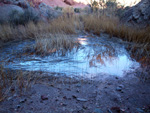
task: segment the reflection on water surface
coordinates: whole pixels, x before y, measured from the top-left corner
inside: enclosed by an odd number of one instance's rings
[[[122,44],[120,44],[117,40],[111,39],[109,39],[105,37],[97,37],[93,38],[85,36],[79,36],[77,39],[78,41],[81,45],[78,50],[77,52],[73,52],[64,56],[57,56],[59,57],[53,56],[48,56],[42,57],[34,55],[27,55],[21,56],[20,60],[14,56],[15,59],[13,59],[13,55],[12,51],[17,50],[15,51],[20,51],[22,48],[28,44],[30,44],[35,43],[31,41],[27,42],[22,42],[14,44],[12,46],[4,48],[1,52],[1,59],[0,61],[11,61],[9,60],[13,61],[8,63],[4,66],[7,68],[16,69],[21,69],[34,71],[38,70],[42,71],[58,73],[63,73],[69,76],[75,76],[94,77],[104,75],[116,76],[120,76],[120,77],[125,75],[124,73],[133,69],[137,68],[139,65],[138,63],[132,60]]]

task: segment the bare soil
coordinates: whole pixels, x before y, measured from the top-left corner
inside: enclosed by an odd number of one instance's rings
[[[142,81],[133,74],[129,74],[124,77],[118,77],[112,76],[100,78],[91,79],[79,78],[71,78],[59,75],[53,76],[48,73],[36,72],[32,72],[31,75],[37,77],[32,81],[34,84],[27,91],[21,94],[17,93],[12,89],[11,96],[6,99],[0,103],[0,113],[150,113],[150,83]]]

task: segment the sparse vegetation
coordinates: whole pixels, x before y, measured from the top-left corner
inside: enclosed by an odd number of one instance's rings
[[[24,14],[19,14],[15,10],[12,14],[11,23],[15,23],[15,25],[20,25],[18,26],[12,26],[8,24],[6,25],[1,25],[0,28],[0,39],[4,41],[12,40],[17,39],[35,38],[37,35],[45,33],[57,34],[58,33],[72,34],[76,33],[76,29],[81,30],[83,30],[94,33],[94,34],[99,35],[102,33],[107,33],[111,36],[109,37],[115,36],[123,39],[124,40],[138,44],[143,44],[147,45],[147,48],[149,48],[150,40],[150,28],[148,27],[144,29],[134,28],[121,23],[118,18],[113,15],[106,15],[107,11],[104,13],[98,12],[95,14],[91,14],[79,16],[75,15],[74,14],[73,8],[69,7],[63,9],[63,16],[60,17],[56,19],[50,21],[46,23],[45,22],[41,22],[35,23],[37,19],[37,17],[36,16],[32,17],[33,13],[28,10],[26,10]],[[16,15],[21,15],[18,17],[16,19]]]
[[[13,11],[10,15],[10,19],[8,23],[0,22],[0,52],[2,53],[2,57],[4,61],[0,61],[0,101],[2,108],[0,112],[6,111],[11,112],[20,112],[29,111],[38,112],[39,110],[46,112],[45,108],[49,113],[49,109],[55,112],[98,112],[104,109],[107,112],[113,112],[114,109],[120,112],[134,112],[136,105],[130,105],[135,103],[135,99],[142,103],[137,103],[137,106],[147,103],[143,100],[149,99],[149,89],[146,85],[140,84],[138,78],[144,82],[150,79],[150,26],[144,27],[123,23],[119,19],[124,11],[125,10],[124,6],[118,8],[115,0],[109,0],[104,5],[99,3],[105,1],[99,0],[99,2],[94,1],[91,7],[87,7],[83,9],[68,7],[67,8],[57,7],[54,9],[61,11],[62,15],[54,19],[49,11],[46,12],[47,18],[43,21],[39,20],[39,15],[35,15],[30,9],[26,9],[24,13],[20,13],[17,11]],[[124,77],[119,77],[116,73],[120,73],[120,68],[124,68],[124,64],[126,69],[121,72],[128,75]],[[10,42],[11,45],[1,46],[1,44],[11,41],[15,40],[14,42]],[[107,79],[108,74],[103,71],[108,71],[113,75]],[[148,108],[141,108],[141,110],[149,111],[149,105]],[[33,7],[37,6],[30,0]],[[3,56],[3,51],[8,50],[8,54],[7,51]],[[134,74],[139,78],[131,76]],[[109,70],[104,68],[108,66]],[[134,100],[130,97],[134,96]],[[112,105],[118,106],[116,107],[110,106]],[[24,71],[28,69],[31,71]],[[107,110],[105,107],[107,103]],[[140,66],[136,63],[139,62]],[[143,94],[145,98],[138,98],[143,97]],[[131,89],[131,91],[125,89]],[[115,69],[117,70],[114,74]]]
[[[112,113],[115,112],[135,112],[139,110],[141,112],[150,112],[150,107],[146,105],[150,101],[149,94],[150,90],[145,81],[150,79],[150,26],[144,27],[124,23],[120,21],[120,17],[126,9],[124,6],[119,6],[116,2],[116,0],[107,0],[106,4],[104,0],[100,0],[97,3],[95,0],[91,0],[91,7],[87,7],[84,9],[69,7],[64,8],[60,7],[56,7],[54,11],[58,10],[62,14],[58,18],[54,18],[53,11],[45,10],[41,4],[41,6],[45,12],[46,18],[39,19],[39,14],[34,13],[31,7],[24,10],[24,14],[14,10],[10,15],[10,18],[8,22],[0,21],[0,50],[3,61],[0,59],[0,101],[1,105],[0,112],[70,112],[90,112],[92,113],[104,111]],[[40,0],[28,0],[32,8],[36,8],[40,2]],[[117,76],[120,70],[124,74],[128,75],[124,77]],[[138,78],[132,76],[134,74],[139,77],[145,84],[139,82]],[[111,78],[108,74],[112,73]],[[1,46],[1,43],[7,43],[5,44]],[[128,69],[120,69],[118,68],[127,68]],[[106,68],[108,64],[108,71]],[[27,69],[31,71],[24,71]],[[135,107],[142,107],[140,109]],[[138,103],[135,102],[136,99]]]
[[[27,90],[32,86],[30,85],[34,82],[31,83],[31,80],[33,80],[34,76],[32,76],[31,77],[30,72],[16,71],[11,71],[6,69],[5,70],[1,64],[0,67],[0,82],[1,80],[0,85],[0,102],[4,100],[6,98],[7,98],[15,93],[19,95],[23,94]]]
[[[149,43],[150,41],[150,37],[148,36],[150,36],[149,32],[150,28],[149,27],[145,29],[133,28],[131,25],[130,27],[124,24],[122,24],[120,23],[118,18],[114,17],[108,17],[104,15],[105,16],[89,15],[87,16],[85,16],[83,20],[84,22],[84,29],[87,31],[92,31],[93,33],[98,35],[103,32],[110,34],[110,36],[115,36],[123,39],[130,42],[143,43]]]
[[[86,18],[86,15],[83,19],[84,25],[84,29],[89,32],[91,32],[97,35],[100,35],[102,33],[107,33],[111,36],[110,37],[114,36],[122,39],[129,42],[133,42],[128,48],[127,46],[127,50],[130,51],[131,56],[139,62],[143,64],[144,65],[148,66],[150,63],[149,61],[150,57],[150,29],[149,27],[142,29],[141,29],[137,27],[136,28],[131,26],[127,26],[127,25],[121,23],[118,18],[103,16],[92,15],[88,15]]]
[[[99,4],[94,1],[92,5],[92,9],[94,13],[92,13],[90,8],[85,9],[86,14],[80,15],[75,15],[74,12],[83,14],[81,9],[69,7],[65,8],[57,7],[54,9],[63,11],[63,15],[56,19],[51,20],[51,19],[47,22],[38,21],[38,15],[33,14],[32,10],[27,9],[24,13],[20,13],[16,11],[11,11],[9,23],[0,25],[0,40],[6,42],[10,40],[26,39],[30,38],[35,39],[36,42],[34,48],[32,48],[36,54],[45,55],[54,53],[59,52],[59,54],[64,55],[67,51],[71,51],[73,48],[78,47],[78,42],[75,42],[69,35],[77,33],[77,30],[90,32],[99,35],[102,33],[106,33],[110,35],[110,38],[114,36],[122,39],[132,43],[126,48],[130,53],[131,57],[135,59],[140,62],[144,68],[150,65],[150,27],[142,29],[138,27],[129,26],[120,22],[118,17],[115,16],[116,12],[111,14],[109,9],[113,8],[117,11],[120,12],[116,14],[122,13],[123,7],[119,10],[119,9],[116,10],[117,6],[116,1],[108,1],[106,4],[107,7],[104,9],[99,9]],[[22,90],[24,88],[28,86],[31,79],[31,77],[24,79],[24,73],[21,72],[14,77],[12,77],[10,73],[5,72],[1,65],[0,80],[1,80],[0,87],[0,102],[6,97],[7,92],[10,92],[13,86],[17,84],[18,89]]]

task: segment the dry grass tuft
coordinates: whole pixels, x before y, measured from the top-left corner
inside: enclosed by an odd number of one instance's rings
[[[49,32],[54,34],[58,33],[73,34],[75,33],[75,24],[74,23],[75,21],[73,17],[71,18],[67,18],[64,14],[64,17],[61,17],[57,19],[52,21],[50,24],[48,30],[49,28]]]
[[[62,55],[65,55],[66,52],[70,51],[74,48],[77,48],[79,44],[78,45],[78,41],[77,43],[73,38],[69,37],[69,35],[63,34],[51,35],[53,34],[49,34],[45,35],[42,35],[37,37],[35,46],[35,50],[37,54],[44,55],[49,54],[56,53],[56,52]]]
[[[87,15],[89,16],[85,16],[83,20],[84,24],[84,28],[86,31],[90,31],[94,33],[95,34],[99,35],[101,32],[105,32],[109,34],[111,35],[109,36],[115,36],[123,39],[127,41],[139,43],[145,43],[150,42],[150,28],[142,29],[134,28],[130,26],[130,27],[126,25],[122,24],[120,24],[119,19],[118,19],[114,17],[101,16],[93,15]]]
[[[63,8],[63,14],[74,14],[74,8],[72,7],[67,7]]]
[[[84,24],[84,29],[89,32],[91,31],[95,34],[99,35],[101,32],[105,31],[105,32],[107,31],[111,33],[113,29],[117,23],[117,21],[118,23],[117,18],[111,18],[111,19],[105,16],[91,15],[86,15],[88,16],[84,16],[83,20]]]
[[[31,81],[33,80],[34,76],[31,76],[29,72],[15,71],[16,72],[9,70],[11,71],[9,71],[5,69],[4,69],[2,65],[0,65],[0,82],[1,80],[0,85],[0,102],[7,98],[8,97],[15,93],[19,95],[25,93],[27,89],[29,89],[30,88],[32,83]]]
[[[34,22],[30,22],[24,26],[22,25],[18,26],[4,25],[0,25],[0,40],[5,41],[15,40],[22,39],[35,38],[37,35],[38,34],[50,33],[54,34],[59,33],[71,34],[75,34],[76,33],[75,29],[76,31],[76,24],[79,24],[77,20],[78,19],[73,16],[72,17],[68,17],[65,15],[61,17],[54,20],[52,20],[48,22],[38,22],[36,25]]]

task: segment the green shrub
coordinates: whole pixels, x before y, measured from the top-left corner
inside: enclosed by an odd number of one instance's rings
[[[81,9],[79,8],[75,8],[74,11],[76,13],[80,13],[81,11]]]
[[[109,0],[106,2],[106,6],[109,7],[117,7],[117,3],[116,0]]]
[[[54,10],[57,10],[62,11],[63,9],[63,8],[58,6],[54,8],[56,9]]]
[[[92,7],[91,8],[92,12],[97,12],[99,9],[99,3],[98,2],[94,0],[91,5]]]
[[[93,4],[92,2],[92,7],[98,7],[98,2],[97,2],[94,0]]]

